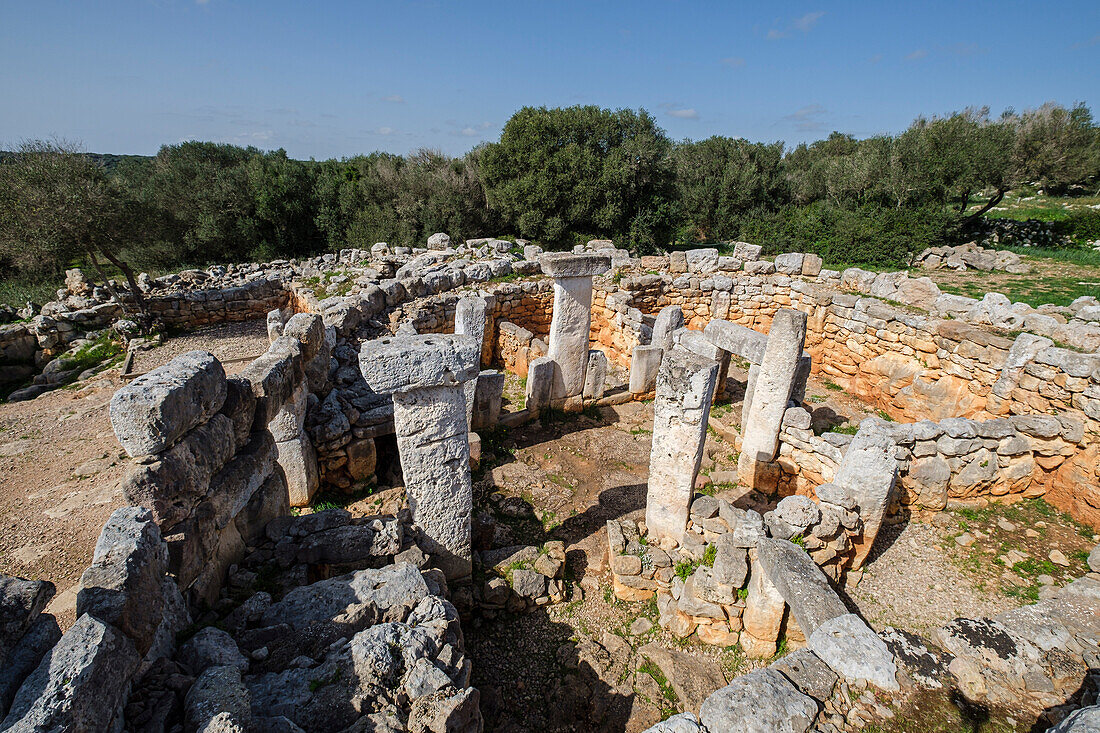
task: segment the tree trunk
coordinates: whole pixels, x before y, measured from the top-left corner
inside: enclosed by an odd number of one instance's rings
[[[996,194],[991,198],[989,202],[976,212],[965,218],[961,224],[962,227],[967,227],[973,223],[991,209],[1000,203],[1003,199],[1007,189],[999,189]]]
[[[959,215],[965,214],[967,208],[969,204],[970,195],[970,191],[968,189],[962,193],[962,200],[959,209]]]
[[[110,281],[99,262],[94,249],[89,249],[88,252],[91,263],[103,281],[104,285],[108,290],[113,298],[121,304],[125,309],[125,304],[115,289],[110,283]]]
[[[102,248],[101,252],[104,256],[108,260],[123,272],[133,295],[136,304],[139,310],[144,316],[148,317],[148,313],[143,294],[136,281],[133,271],[127,263],[109,252],[106,248]]]

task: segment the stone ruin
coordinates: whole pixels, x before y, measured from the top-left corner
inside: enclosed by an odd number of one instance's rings
[[[548,411],[653,399],[653,433],[644,520],[618,519],[606,524],[611,591],[625,601],[654,600],[668,632],[770,659],[782,637],[796,650],[711,692],[696,709],[662,721],[650,731],[837,731],[841,693],[955,686],[968,700],[1057,712],[1059,731],[1087,731],[1100,713],[1078,694],[1100,657],[1100,553],[1090,556],[1092,572],[1030,605],[989,618],[954,620],[926,640],[895,628],[874,632],[834,589],[845,574],[863,566],[885,522],[942,510],[952,500],[1006,501],[1037,495],[1100,527],[1100,353],[1080,353],[1053,341],[1100,349],[1099,304],[1084,299],[1068,309],[1011,305],[992,293],[981,301],[942,294],[931,281],[898,273],[822,270],[819,257],[794,253],[763,262],[758,247],[739,242],[728,257],[706,248],[637,260],[600,242],[566,255],[489,239],[450,249],[449,238],[434,237],[426,253],[387,247],[347,251],[312,264],[282,263],[280,276],[243,267],[258,283],[164,294],[162,312],[198,314],[193,322],[267,313],[270,348],[233,378],[209,352],[193,351],[131,381],[110,403],[115,436],[134,462],[122,485],[127,503],[105,524],[78,593],[76,623],[64,634],[42,610],[54,591],[49,583],[0,577],[0,730],[220,730],[477,731],[483,726],[461,628],[464,614],[521,612],[567,599],[562,542],[474,551],[471,464],[478,462],[479,431],[526,422]],[[809,373],[821,374],[905,423],[867,417],[854,435],[813,432],[803,399]],[[408,509],[362,518],[337,509],[298,515],[318,493],[362,485],[397,460]],[[766,512],[695,492],[707,429],[726,435],[740,448],[737,479],[769,502]],[[750,365],[739,435],[709,413],[734,359]],[[526,408],[502,413],[503,374],[490,363],[526,378]],[[346,294],[318,299],[308,283],[314,272],[353,283]],[[609,393],[605,378],[611,368],[629,369],[629,384]],[[38,353],[52,354],[46,321],[35,325]],[[989,328],[1022,326],[1028,331],[1009,340]],[[3,337],[23,344],[29,329],[18,324]],[[52,312],[77,322],[81,309]],[[921,315],[882,300],[926,308]],[[479,569],[510,573],[480,580]],[[226,293],[262,294],[239,302]]]

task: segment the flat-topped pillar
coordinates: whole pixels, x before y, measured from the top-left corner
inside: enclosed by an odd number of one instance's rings
[[[611,266],[610,256],[598,254],[547,253],[538,259],[543,273],[554,278],[554,300],[547,355],[558,365],[551,393],[551,402],[569,410],[580,410],[588,358],[591,321],[592,277],[608,272]]]
[[[719,363],[675,347],[665,355],[658,372],[654,405],[654,420],[646,508],[647,530],[651,538],[681,543],[687,526],[689,509],[703,452],[712,395]]]
[[[783,416],[793,391],[806,333],[807,317],[803,312],[781,307],[773,319],[751,395],[751,402],[742,428],[743,442],[738,464],[739,478],[744,485],[755,486],[758,464],[773,462],[778,451],[778,440]]]
[[[481,345],[468,336],[430,334],[426,335],[388,337],[363,343],[360,354],[360,367],[365,381],[375,392],[393,394],[394,422],[400,460],[413,521],[421,531],[425,549],[449,579],[467,577],[472,571],[471,536],[472,490],[467,409],[464,384],[477,376]]]

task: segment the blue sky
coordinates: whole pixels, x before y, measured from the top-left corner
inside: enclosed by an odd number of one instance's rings
[[[524,105],[645,107],[672,137],[700,139],[715,134],[792,144],[840,130],[861,136],[904,129],[917,114],[943,114],[969,106],[1029,108],[1047,101],[1089,103],[1100,118],[1100,1],[1034,2],[823,2],[771,4],[756,2],[371,2],[284,2],[276,0],[0,1],[0,148],[27,138],[58,136],[98,152],[153,154],[164,143],[201,139],[286,149],[293,158],[342,157],[375,150],[403,153],[426,146],[457,154],[496,137],[511,114]]]

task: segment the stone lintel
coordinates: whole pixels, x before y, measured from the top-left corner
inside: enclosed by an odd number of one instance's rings
[[[479,343],[471,337],[445,334],[428,334],[385,337],[363,343],[360,353],[360,366],[364,379],[373,390],[380,393],[405,392],[440,386],[456,386],[475,378],[478,374],[481,348]]]
[[[564,253],[549,253],[539,256],[539,262],[543,273],[556,278],[591,277],[604,274],[611,268],[611,259],[609,255],[589,253],[582,254]]]

